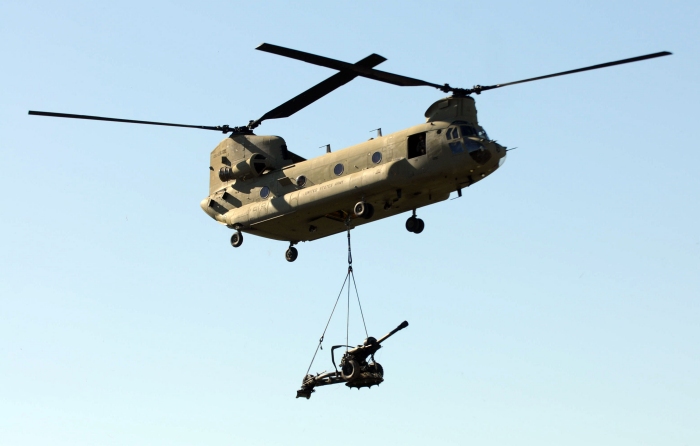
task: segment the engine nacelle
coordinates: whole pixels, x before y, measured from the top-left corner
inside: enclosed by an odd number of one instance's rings
[[[254,154],[247,159],[240,161],[234,166],[225,165],[220,167],[218,175],[220,180],[223,182],[239,179],[253,178],[258,176],[264,172],[264,170],[270,167],[267,158],[261,154]]]
[[[210,195],[226,187],[230,186],[232,181],[253,178],[263,174],[267,170],[276,170],[292,164],[301,158],[288,151],[284,139],[276,136],[261,136],[249,134],[234,134],[223,140],[210,154],[210,172],[209,191]]]

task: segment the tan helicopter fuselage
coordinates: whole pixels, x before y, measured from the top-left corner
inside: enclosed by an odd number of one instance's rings
[[[210,194],[200,205],[209,216],[233,229],[268,238],[295,243],[314,240],[346,230],[348,220],[353,227],[446,200],[451,193],[477,182],[495,171],[505,161],[506,149],[488,138],[478,123],[473,99],[469,96],[448,98],[435,102],[425,113],[428,122],[308,160],[289,152],[283,139],[275,136],[233,135],[220,143],[211,153],[210,176]],[[374,214],[368,219],[354,215],[353,208],[360,200],[374,207]]]

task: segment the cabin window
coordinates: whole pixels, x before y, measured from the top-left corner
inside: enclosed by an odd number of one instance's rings
[[[270,194],[270,190],[268,186],[265,186],[261,188],[260,193],[260,197],[264,199],[268,197]]]
[[[381,163],[382,159],[382,155],[381,152],[374,152],[372,156],[372,162],[376,164],[377,164]]]
[[[344,170],[344,168],[343,164],[339,163],[335,165],[334,170],[335,175],[339,176],[343,174]]]
[[[426,133],[424,132],[409,136],[408,141],[408,157],[409,159],[424,155],[426,154]]]
[[[305,187],[307,182],[307,178],[303,175],[301,175],[296,178],[296,185],[301,188]]]

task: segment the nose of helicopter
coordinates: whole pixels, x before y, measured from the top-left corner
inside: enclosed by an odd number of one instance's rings
[[[490,141],[481,145],[481,149],[480,153],[469,153],[480,165],[476,173],[482,178],[486,177],[495,171],[504,164],[506,157],[507,149],[494,141]]]
[[[488,173],[492,173],[499,168],[504,164],[506,159],[507,153],[506,147],[502,146],[495,142],[491,142],[489,149],[492,155],[492,163],[488,168]]]
[[[507,150],[506,147],[500,145],[494,142],[493,145],[494,146],[492,150],[496,153],[494,153],[496,160],[497,158],[497,166],[494,168],[496,169],[500,167],[505,163],[507,154]]]

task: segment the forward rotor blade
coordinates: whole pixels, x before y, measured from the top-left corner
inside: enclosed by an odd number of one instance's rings
[[[613,66],[635,62],[660,57],[671,55],[671,52],[664,51],[651,54],[615,61],[562,72],[507,83],[492,85],[494,86],[478,86],[471,90],[474,92],[479,92],[502,87],[512,85],[539,80],[587,71]]]
[[[354,72],[343,70],[300,94],[279,106],[269,111],[260,118],[249,125],[250,128],[256,128],[263,120],[270,119],[284,118],[290,116],[314,102],[357,77],[358,75]],[[381,63],[387,59],[377,54],[373,54],[350,66],[371,68]]]
[[[155,125],[177,127],[193,128],[220,131],[226,133],[235,130],[227,125],[221,126],[209,126],[189,125],[158,122],[122,119],[105,117],[72,114],[35,111],[29,110],[28,114],[42,116],[67,118],[93,120],[129,123]]]
[[[265,43],[263,43],[255,49],[278,55],[337,70],[354,72],[356,75],[400,86],[430,86],[440,89],[445,88],[441,85],[432,83],[417,79],[360,66],[337,60],[313,54]]]

